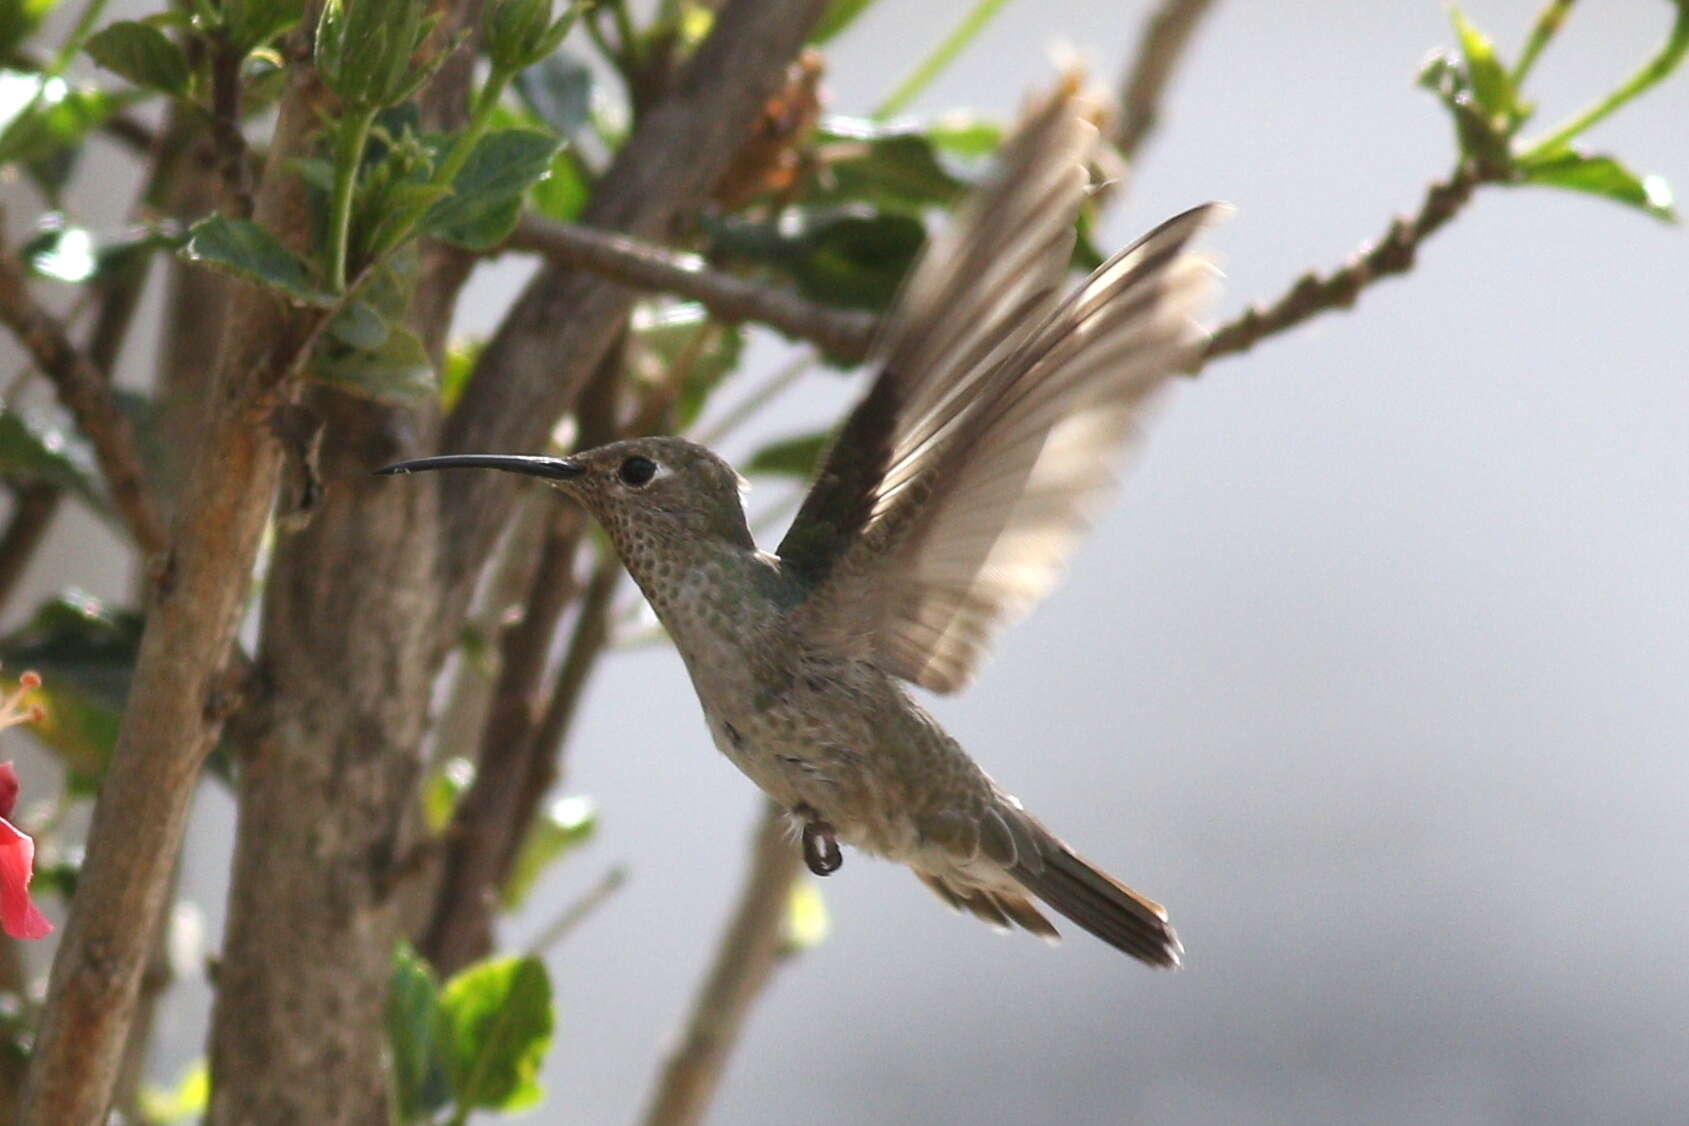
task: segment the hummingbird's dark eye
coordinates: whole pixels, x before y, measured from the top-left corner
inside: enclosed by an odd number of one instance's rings
[[[640,456],[631,456],[622,462],[618,471],[618,476],[623,483],[632,487],[641,487],[650,482],[658,470],[657,464],[650,459]]]

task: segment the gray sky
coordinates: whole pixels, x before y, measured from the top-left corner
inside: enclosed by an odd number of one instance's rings
[[[723,1123],[1661,1123],[1689,1106],[1689,971],[1686,967],[1689,751],[1689,461],[1683,233],[1591,196],[1493,187],[1426,248],[1413,274],[1368,291],[1359,306],[1218,365],[1170,398],[1131,475],[1056,596],[1004,640],[972,692],[932,708],[996,777],[1081,850],[1168,906],[1190,952],[1184,973],[1154,975],[1080,933],[1056,950],[952,916],[900,869],[855,855],[823,886],[834,928],[826,944],[784,970],[751,1022],[714,1120]],[[1451,40],[1440,4],[1218,4],[1171,96],[1164,125],[1100,241],[1116,246],[1174,210],[1215,197],[1240,209],[1210,240],[1228,268],[1226,311],[1278,294],[1304,268],[1337,263],[1450,167],[1447,117],[1411,80],[1428,48]],[[590,1124],[628,1120],[687,1003],[736,886],[756,793],[710,746],[678,658],[663,648],[612,656],[598,674],[570,756],[569,788],[602,802],[600,839],[550,877],[507,935],[521,942],[616,861],[631,866],[632,883],[551,957],[561,1014],[545,1120]],[[1146,6],[1024,0],[1007,11],[915,108],[1011,111],[1026,88],[1050,76],[1049,44],[1077,43],[1112,81]],[[1612,86],[1664,35],[1667,3],[1581,4],[1534,77],[1546,124]],[[829,54],[831,109],[863,113],[958,19],[966,3],[881,4]],[[1594,133],[1591,142],[1689,190],[1689,80],[1682,76]],[[230,830],[227,801],[209,791],[201,800],[187,870],[215,933]],[[853,386],[818,374],[752,437],[792,432],[838,410]],[[171,1014],[160,1071],[199,1053],[204,1014],[187,1004]],[[1471,14],[1513,52],[1535,6],[1490,0]],[[482,331],[517,280],[507,268],[482,281],[460,327]],[[86,543],[65,542],[37,579],[100,582]]]

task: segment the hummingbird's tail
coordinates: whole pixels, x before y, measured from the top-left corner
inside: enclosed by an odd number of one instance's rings
[[[1158,968],[1178,968],[1183,949],[1161,906],[1129,888],[1079,856],[1047,831],[1037,832],[1037,858],[1018,861],[1008,872],[1015,880],[1061,914],[1115,948]]]
[[[925,825],[929,851],[910,863],[917,875],[945,902],[1004,930],[1016,926],[1051,940],[1060,935],[1024,892],[1028,892],[1076,924],[1116,948],[1154,967],[1178,968],[1183,949],[1162,908],[1085,860],[1020,807],[1014,798],[1001,794],[976,822],[952,817]],[[939,834],[965,827],[952,841]]]

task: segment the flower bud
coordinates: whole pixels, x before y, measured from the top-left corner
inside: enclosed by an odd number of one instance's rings
[[[571,3],[554,23],[551,18],[552,0],[493,0],[487,9],[483,25],[485,47],[494,69],[513,74],[539,62],[554,51],[575,20],[578,5]]]
[[[412,64],[412,56],[435,25],[435,17],[424,18],[424,0],[326,0],[318,25],[315,52],[316,65],[326,84],[346,103],[370,110],[396,104],[411,96],[432,74],[433,67]]]

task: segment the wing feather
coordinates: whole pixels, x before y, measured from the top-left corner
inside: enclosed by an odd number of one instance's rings
[[[930,241],[889,318],[877,349],[883,363],[871,389],[843,426],[778,552],[788,568],[812,584],[819,584],[866,528],[884,489],[895,446],[908,444],[913,424],[935,425],[968,405],[974,380],[1015,347],[1055,307],[1072,252],[1074,216],[1086,189],[1086,167],[1096,143],[1096,104],[1076,77],[1068,76],[1055,91],[1030,109],[1014,135],[1004,143],[995,173]]]
[[[797,623],[812,643],[835,653],[871,659],[889,672],[935,691],[952,692],[967,683],[1000,625],[1024,612],[1051,587],[1086,527],[1086,516],[1105,488],[1148,397],[1194,358],[1203,338],[1194,320],[1214,289],[1212,266],[1185,248],[1224,208],[1208,204],[1176,216],[1103,264],[1064,301],[1055,296],[1071,252],[1072,231],[1094,142],[1090,103],[1072,81],[1034,109],[1008,148],[1002,174],[954,225],[934,240],[910,284],[885,342],[886,364],[868,396],[853,414],[780,550],[781,560],[813,585]]]

